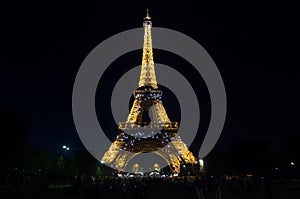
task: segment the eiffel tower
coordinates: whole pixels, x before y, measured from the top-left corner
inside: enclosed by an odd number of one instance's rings
[[[172,173],[176,174],[180,173],[180,165],[183,163],[197,164],[197,160],[189,150],[186,145],[177,134],[178,128],[178,122],[171,122],[169,119],[161,99],[162,95],[162,91],[158,89],[154,67],[151,32],[152,22],[147,8],[147,16],[143,19],[144,35],[143,53],[141,70],[139,82],[139,88],[134,91],[134,101],[126,122],[119,122],[119,133],[116,139],[111,145],[102,158],[103,163],[114,165],[115,168],[120,171],[124,171],[127,164],[132,158],[142,153],[154,153],[162,157],[168,164]],[[151,122],[149,122],[149,117],[151,118]]]

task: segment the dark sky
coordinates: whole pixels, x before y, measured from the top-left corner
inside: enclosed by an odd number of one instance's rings
[[[1,107],[23,114],[28,119],[30,126],[27,137],[28,143],[32,146],[54,151],[64,144],[68,145],[73,149],[82,149],[82,145],[73,123],[71,104],[72,87],[78,70],[82,62],[90,51],[104,40],[115,34],[128,29],[141,27],[146,7],[150,8],[153,26],[169,28],[179,31],[191,37],[201,44],[209,53],[219,68],[225,84],[228,101],[228,111],[224,131],[216,147],[226,148],[233,143],[252,138],[267,138],[272,140],[275,146],[281,147],[290,134],[299,133],[298,121],[299,117],[299,60],[299,14],[295,6],[286,4],[264,3],[230,3],[214,4],[202,3],[198,6],[194,3],[183,3],[175,5],[164,3],[139,4],[129,3],[125,5],[114,2],[109,5],[99,1],[79,3],[72,2],[64,3],[45,3],[28,1],[21,3],[16,2],[2,6],[1,17],[1,70],[0,74],[1,96]],[[135,52],[122,61],[134,60],[131,66],[136,66],[136,60],[141,61],[141,52]],[[167,57],[155,55],[154,60],[163,60],[168,64]]]

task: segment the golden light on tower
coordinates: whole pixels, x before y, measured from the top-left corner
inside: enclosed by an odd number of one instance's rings
[[[133,165],[132,171],[134,172],[138,172],[139,170],[139,163],[138,165],[137,163]]]
[[[158,88],[157,85],[155,72],[154,67],[153,55],[152,44],[152,38],[151,33],[152,23],[151,18],[149,15],[149,11],[147,8],[147,14],[143,21],[144,33],[143,55],[142,60],[141,75],[140,73],[139,87],[146,86],[150,86],[154,88],[154,89]]]
[[[154,165],[154,170],[157,171],[161,170],[160,169],[160,167],[158,163],[154,163],[153,167]]]
[[[178,122],[171,122],[164,107],[161,99],[162,95],[162,91],[158,89],[154,66],[151,34],[152,22],[147,9],[147,14],[143,21],[144,33],[143,53],[141,71],[139,81],[139,88],[134,91],[134,101],[126,122],[119,122],[119,133],[116,140],[111,145],[107,152],[103,155],[102,161],[107,164],[115,165],[115,168],[120,171],[124,171],[128,162],[136,156],[142,153],[153,153],[163,158],[168,164],[172,173],[178,174],[180,171],[180,163],[187,163],[195,164],[198,162],[186,145],[177,134],[178,128]],[[156,136],[139,138],[135,137],[135,133],[140,133],[141,129],[146,130],[153,131],[154,127],[159,127],[159,132],[156,132]],[[147,125],[143,118],[143,114],[148,114],[151,118],[151,124]],[[154,169],[159,169],[158,163],[154,163]],[[136,165],[132,168],[136,168]]]

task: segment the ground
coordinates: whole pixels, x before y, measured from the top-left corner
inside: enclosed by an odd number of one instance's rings
[[[69,188],[59,188],[53,189],[39,189],[32,191],[21,191],[12,193],[2,192],[0,194],[0,198],[19,199],[29,198],[32,199],[71,199],[73,198],[78,199],[89,198],[94,199],[94,196],[73,196],[69,194]],[[161,185],[153,191],[146,194],[145,199],[163,199],[167,198],[172,199],[186,199],[184,198],[193,199],[197,199],[196,193],[190,187],[186,187],[181,185]],[[293,186],[283,187],[273,186],[272,191],[275,199],[298,199],[300,195],[300,191],[299,186]],[[222,199],[246,199],[250,198],[257,199],[267,199],[268,197],[264,189],[263,188],[259,188],[252,193],[252,196],[246,195],[246,193],[242,192],[235,194],[228,190],[224,189],[222,191]],[[97,198],[106,199],[123,198],[125,199],[129,197],[125,194],[120,192],[106,193],[108,192],[101,192]],[[205,199],[214,199],[210,196],[206,196]]]

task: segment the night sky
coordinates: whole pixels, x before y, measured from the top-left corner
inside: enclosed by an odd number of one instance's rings
[[[29,128],[26,138],[30,146],[54,152],[65,144],[76,150],[84,148],[78,136],[73,122],[72,111],[72,88],[78,70],[82,62],[91,50],[104,40],[117,33],[133,28],[141,27],[146,8],[150,8],[150,13],[154,26],[173,29],[181,32],[193,38],[205,48],[217,65],[223,78],[227,93],[228,107],[227,117],[223,133],[216,147],[226,150],[234,143],[249,139],[260,138],[271,139],[273,149],[285,147],[285,143],[289,136],[299,132],[299,75],[298,69],[300,65],[298,60],[300,43],[299,14],[294,6],[269,3],[257,3],[247,4],[235,3],[209,4],[200,2],[200,6],[190,3],[174,5],[157,3],[123,5],[115,2],[110,5],[96,1],[81,3],[44,3],[32,1],[1,6],[1,67],[0,77],[1,93],[1,108],[24,116],[29,121]],[[163,62],[180,70],[179,65],[184,65],[183,61],[174,55],[154,50],[154,61]],[[111,67],[115,68],[122,64],[129,68],[141,63],[141,50],[123,56]],[[109,81],[111,77],[108,70],[105,80],[108,88],[113,85],[113,81]],[[97,104],[101,104],[101,97],[96,97],[97,110],[101,109]],[[201,77],[192,76],[193,81],[202,81]],[[122,75],[121,71],[114,70],[116,77]],[[186,67],[186,76],[192,70]],[[197,96],[201,98],[201,88]],[[209,117],[209,107],[205,116]],[[202,105],[205,111],[206,101]]]

